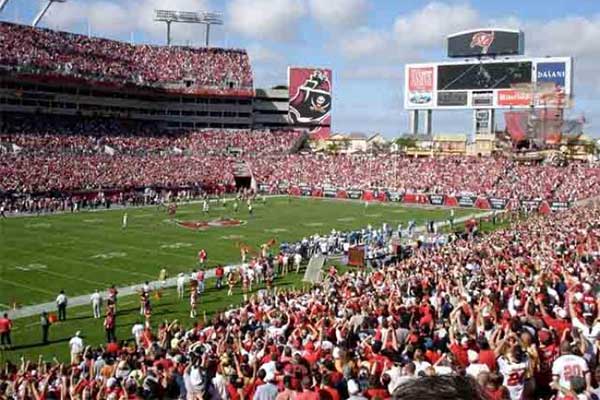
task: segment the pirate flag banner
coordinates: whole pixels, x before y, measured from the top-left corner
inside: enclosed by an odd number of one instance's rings
[[[312,68],[302,68],[290,67],[288,70],[289,104],[288,115],[290,122],[298,127],[309,128],[311,139],[325,139],[330,136],[331,124],[332,80],[332,72],[330,69]]]

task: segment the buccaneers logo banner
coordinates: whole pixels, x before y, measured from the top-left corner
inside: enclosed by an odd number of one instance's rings
[[[316,139],[326,138],[330,135],[331,115],[330,116],[332,98],[331,95],[332,84],[331,86],[332,71],[328,69],[308,68],[289,68],[289,107],[288,114],[291,123],[301,127],[305,127],[310,128],[311,138]]]

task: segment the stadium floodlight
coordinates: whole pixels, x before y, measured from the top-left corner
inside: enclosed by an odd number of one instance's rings
[[[161,22],[165,22],[167,26],[167,45],[171,45],[171,34],[170,27],[172,22],[202,24],[206,26],[205,37],[205,44],[207,48],[209,45],[210,29],[211,25],[223,25],[223,21],[222,14],[218,13],[201,11],[203,12],[192,12],[168,10],[157,10],[155,12],[155,16],[154,21]]]
[[[62,3],[66,2],[66,0],[47,0],[47,2],[43,9],[41,10],[35,18],[32,23],[32,27],[36,27],[44,16],[53,3],[57,2]]]
[[[0,12],[2,11],[8,2],[8,0],[0,0]]]

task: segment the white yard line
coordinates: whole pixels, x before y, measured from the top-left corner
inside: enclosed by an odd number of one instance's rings
[[[39,292],[47,294],[55,295],[56,293],[43,289],[38,288],[20,283],[12,281],[13,280],[5,280],[0,278],[0,282],[2,282],[6,284],[24,288],[30,290]]]

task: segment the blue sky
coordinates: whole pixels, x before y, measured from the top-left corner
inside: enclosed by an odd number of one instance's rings
[[[63,4],[55,4],[41,25],[81,33],[91,32],[95,35],[141,43],[164,44],[164,25],[152,21],[152,10],[156,8],[187,10],[210,10],[224,13],[225,26],[213,28],[212,46],[243,47],[249,50],[254,70],[256,88],[286,83],[287,65],[310,65],[331,67],[334,72],[333,130],[344,132],[380,132],[390,138],[407,131],[408,117],[403,108],[403,72],[405,63],[444,60],[444,38],[447,34],[470,28],[496,26],[522,29],[525,33],[526,54],[534,56],[573,56],[575,68],[573,115],[585,114],[588,123],[587,130],[596,137],[600,129],[600,68],[596,64],[600,57],[600,0],[506,0],[438,1],[404,0],[95,0],[69,0]],[[442,133],[467,133],[472,129],[470,112],[436,112],[434,116],[434,131]],[[43,0],[10,0],[0,19],[28,23],[43,4]],[[175,43],[203,45],[203,27],[182,25],[172,28]]]

